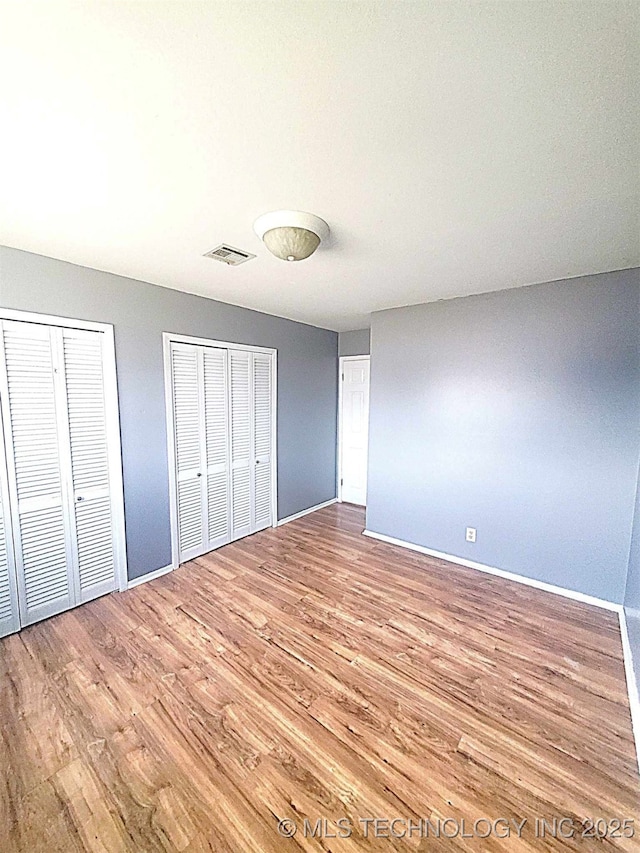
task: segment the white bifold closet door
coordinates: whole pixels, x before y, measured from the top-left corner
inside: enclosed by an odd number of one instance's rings
[[[15,559],[13,553],[11,522],[11,513],[9,500],[4,435],[2,427],[2,420],[0,417],[0,638],[19,630],[20,624],[15,569]]]
[[[252,363],[253,423],[254,477],[254,489],[252,511],[252,525],[254,530],[264,529],[272,524],[272,429],[272,361],[269,355],[253,354]]]
[[[231,486],[232,500],[232,538],[236,539],[248,535],[252,532],[251,506],[252,502],[252,478],[253,460],[251,436],[251,389],[250,385],[251,363],[251,354],[246,351],[231,350],[230,355],[231,458],[232,462]]]
[[[230,521],[228,423],[227,350],[172,343],[171,357],[176,466],[179,548],[181,560],[188,560],[229,541]]]
[[[272,491],[272,355],[236,349],[177,342],[171,342],[170,351],[175,458],[179,561],[186,561],[229,542],[270,526],[273,522]]]
[[[272,525],[272,467],[271,463],[272,421],[272,360],[271,355],[231,349],[229,354],[230,360],[231,455],[232,459],[232,538],[236,539]]]
[[[103,333],[7,320],[0,322],[0,391],[6,453],[7,491],[13,535],[13,559],[19,602],[20,624],[24,626],[116,589],[116,558],[113,523],[103,373]]]

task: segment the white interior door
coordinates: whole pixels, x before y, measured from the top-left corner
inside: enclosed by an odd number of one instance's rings
[[[172,520],[175,560],[184,562],[227,543],[273,525],[275,515],[275,469],[274,424],[275,353],[181,337],[178,341],[168,335],[164,338],[167,375],[167,409],[175,458],[172,464]]]
[[[27,625],[115,589],[117,573],[104,380],[104,335],[97,331],[84,331],[22,321],[1,321],[0,390],[7,457],[8,489],[13,531],[14,557],[21,625]]]
[[[254,485],[252,471],[254,464],[252,456],[251,391],[251,355],[248,351],[231,349],[229,353],[230,369],[230,400],[231,466],[232,522],[232,540],[252,533],[252,510]]]
[[[368,446],[369,395],[370,361],[369,357],[342,359],[341,393],[340,452],[340,495],[342,501],[366,506]]]
[[[206,512],[207,508],[206,479],[202,476],[206,466],[204,434],[204,415],[202,401],[202,353],[199,347],[172,343],[171,354],[174,429],[175,439],[179,550],[181,562],[192,559],[206,551]]]
[[[57,393],[56,371],[61,369],[52,341],[58,329],[29,323],[3,321],[5,393],[2,398],[8,461],[10,499],[12,507],[16,567],[21,621],[24,626],[69,608],[76,602],[76,589],[70,540],[69,517],[60,449],[60,420],[64,414]]]
[[[231,519],[229,447],[228,366],[228,350],[202,346],[205,419],[206,468],[207,474],[207,551],[229,542],[230,537]]]
[[[116,586],[116,560],[111,488],[104,380],[103,335],[97,332],[67,328],[62,330],[62,359],[64,363],[64,381],[60,396],[66,394],[66,420],[62,409],[63,432],[67,432],[64,422],[68,422],[69,459],[71,470],[71,539],[74,562],[77,566],[77,603],[82,603],[114,590]],[[66,440],[62,446],[66,451]]]
[[[272,524],[272,434],[272,357],[267,354],[252,354],[253,368],[252,372],[253,398],[253,424],[254,498],[252,524],[252,532],[266,528]]]

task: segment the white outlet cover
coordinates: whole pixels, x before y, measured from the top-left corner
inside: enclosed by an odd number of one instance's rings
[[[476,528],[468,527],[466,529],[466,542],[476,542],[476,532],[477,534]]]

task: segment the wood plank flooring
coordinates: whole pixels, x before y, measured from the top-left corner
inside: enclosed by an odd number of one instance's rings
[[[377,850],[470,851],[639,850],[639,786],[616,615],[362,537],[363,511],[342,504],[225,547],[143,586],[104,598],[31,627],[0,642],[0,852],[115,851],[345,851]],[[582,821],[600,818],[600,830],[617,835],[615,820],[634,819],[635,838],[582,838]],[[284,839],[276,830],[280,818],[297,821],[296,836]],[[547,821],[544,839],[535,819]]]

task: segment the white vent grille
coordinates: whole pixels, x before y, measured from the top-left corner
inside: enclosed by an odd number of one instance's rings
[[[212,258],[232,266],[236,266],[256,257],[255,255],[232,247],[222,243],[221,245],[205,254],[204,257]]]

